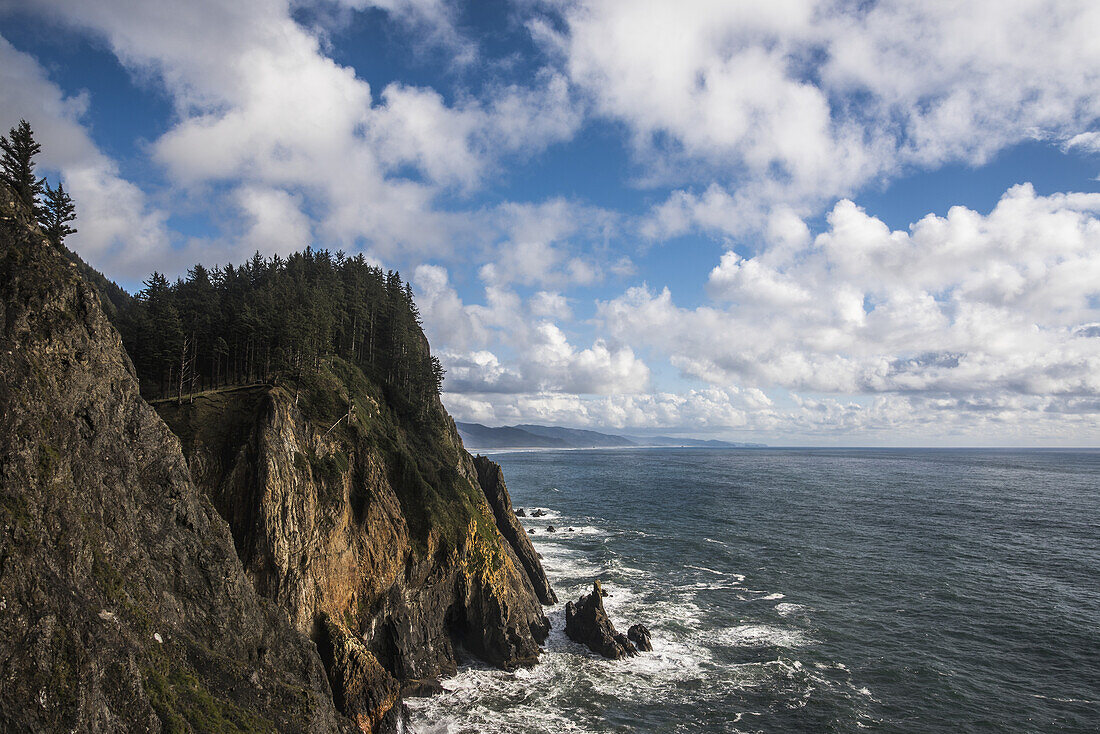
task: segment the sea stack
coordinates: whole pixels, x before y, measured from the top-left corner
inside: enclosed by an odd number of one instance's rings
[[[638,655],[638,650],[627,637],[615,629],[604,609],[603,602],[604,593],[600,581],[596,580],[593,586],[593,592],[580,598],[578,602],[568,602],[566,606],[565,633],[571,640],[585,645],[593,651],[610,659],[618,659]]]

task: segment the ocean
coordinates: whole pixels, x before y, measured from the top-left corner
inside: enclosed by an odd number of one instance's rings
[[[561,602],[546,611],[554,627],[539,666],[507,674],[464,659],[458,676],[444,681],[444,694],[408,701],[418,732],[1100,732],[1100,452],[992,450],[806,450],[619,449],[496,453],[516,508],[546,510],[546,517],[524,520]],[[637,621],[650,627],[655,651],[622,661],[602,660],[563,635],[564,602],[589,591],[595,578],[605,583],[605,607],[620,632]]]

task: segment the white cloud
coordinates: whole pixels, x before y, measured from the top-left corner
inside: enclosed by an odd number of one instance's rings
[[[172,259],[169,237],[165,224],[166,214],[150,205],[142,191],[121,176],[117,164],[102,152],[89,137],[80,121],[87,102],[83,97],[66,97],[33,58],[16,50],[5,39],[0,38],[0,125],[4,133],[22,118],[28,119],[43,150],[39,160],[45,169],[60,171],[65,186],[77,206],[79,232],[68,239],[67,243],[97,267],[108,267],[119,276],[137,276],[146,274],[155,266],[164,269],[163,263]]]
[[[1064,142],[1064,148],[1068,150],[1080,150],[1089,153],[1100,153],[1100,132],[1086,132],[1075,135]]]
[[[849,201],[840,201],[828,215],[828,229],[795,251],[788,240],[780,241],[788,256],[772,259],[767,250],[751,259],[729,251],[710,275],[709,293],[729,306],[676,307],[670,292],[639,287],[599,306],[599,315],[611,336],[624,342],[661,349],[685,374],[718,385],[738,384],[824,393],[921,395],[955,401],[961,411],[972,400],[1007,400],[1015,396],[1048,398],[1041,410],[1080,409],[1081,404],[1067,400],[1100,395],[1100,343],[1088,326],[1100,320],[1100,194],[1037,195],[1028,184],[1011,188],[988,216],[957,206],[944,217],[928,215],[905,231],[893,231]]]
[[[729,233],[764,228],[770,207],[785,203],[804,216],[832,197],[850,195],[866,183],[912,166],[934,167],[951,160],[979,164],[1004,147],[1036,136],[1073,140],[1100,118],[1100,45],[1095,43],[1095,29],[1100,27],[1100,6],[1090,0],[1042,0],[957,2],[918,0],[868,4],[810,0],[758,3],[644,0],[628,3],[591,1],[571,3],[563,11],[567,29],[556,34],[543,27],[539,35],[552,53],[562,53],[572,81],[589,94],[597,114],[625,123],[648,182],[692,183],[698,190],[677,192],[655,210],[647,230],[654,237],[674,235],[693,227]]]
[[[573,316],[567,300],[562,294],[543,291],[539,291],[533,295],[529,301],[529,307],[532,314],[539,317],[563,320],[570,320]]]
[[[503,287],[513,284],[560,287],[592,285],[603,280],[605,267],[619,274],[627,265],[621,257],[613,263],[607,262],[613,256],[607,242],[620,227],[619,217],[603,209],[578,204],[558,197],[538,203],[505,202],[484,217],[482,228],[497,240],[486,250],[485,257],[490,261],[480,269],[480,277],[487,284]]]
[[[551,318],[567,321],[572,315],[566,299],[558,293],[538,291],[525,301],[513,291],[492,285],[485,287],[485,305],[464,303],[450,283],[447,271],[440,266],[422,265],[415,269],[413,280],[427,335],[448,371],[446,390],[456,393],[528,393],[533,392],[561,394],[636,393],[648,388],[650,370],[629,346],[596,339],[590,346],[578,348]],[[503,361],[492,349],[505,348],[511,356]]]
[[[504,155],[528,156],[572,134],[581,121],[564,78],[550,70],[538,75],[531,87],[512,86],[491,90],[487,101],[464,97],[450,106],[433,90],[392,83],[376,96],[354,70],[325,56],[322,37],[293,20],[291,5],[280,0],[246,0],[234,3],[106,0],[94,4],[39,0],[34,9],[102,37],[127,68],[150,83],[162,85],[176,108],[177,121],[152,144],[153,157],[165,168],[172,183],[197,187],[220,181],[243,189],[228,202],[246,203],[252,190],[279,190],[300,199],[317,235],[351,249],[367,244],[379,254],[428,252],[444,256],[471,226],[469,214],[439,211],[436,203],[441,194],[474,190]],[[408,22],[428,24],[447,37],[451,12],[440,2],[349,2],[349,8],[381,7]],[[448,45],[453,54],[467,53],[463,42]]]
[[[502,396],[495,395],[488,399],[483,394],[445,393],[444,402],[457,420],[497,424],[527,422],[607,429],[687,429],[692,433],[746,429],[759,430],[776,422],[770,401],[757,391],[709,388],[680,393],[621,394],[590,398],[570,394],[533,392]]]
[[[311,223],[301,209],[301,198],[282,190],[250,186],[237,189],[238,204],[248,220],[248,225],[243,235],[241,245],[238,249],[240,256],[247,257],[252,251],[259,250],[267,254],[280,253],[284,255],[301,250],[311,243]]]

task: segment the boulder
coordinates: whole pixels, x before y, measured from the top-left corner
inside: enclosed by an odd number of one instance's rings
[[[627,636],[635,645],[639,651],[652,651],[653,649],[649,630],[642,624],[634,624],[628,629]]]
[[[527,516],[523,508],[518,508],[515,512],[516,517],[525,517]]]
[[[531,517],[535,518],[542,517],[546,515],[545,511],[541,509],[536,509],[531,513]]]
[[[601,584],[597,579],[594,583],[593,593],[581,597],[578,602],[568,602],[565,611],[565,633],[571,640],[585,645],[595,652],[608,658],[615,659],[637,655],[637,649],[625,636],[617,632],[603,608],[603,598],[604,594]]]
[[[555,528],[553,525],[549,525],[547,528],[547,532],[553,533],[554,531],[555,533]]]

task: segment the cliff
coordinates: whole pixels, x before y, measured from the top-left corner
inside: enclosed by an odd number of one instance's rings
[[[205,495],[192,482],[177,439],[141,397],[131,363],[91,288],[49,243],[6,187],[0,187],[0,655],[0,730],[34,732],[83,731],[239,731],[334,732],[351,730],[350,723],[335,711],[325,671],[314,645],[292,628],[278,608],[255,593],[237,557],[229,531]]]
[[[325,358],[298,380],[205,393],[179,406],[170,400],[152,407],[141,398],[134,369],[94,291],[57,249],[50,247],[25,210],[2,188],[0,199],[0,589],[0,731],[382,731],[397,725],[401,686],[453,672],[463,650],[506,669],[534,663],[550,626],[538,603],[554,597],[526,535],[513,533],[514,516],[498,467],[470,457],[438,400],[414,408],[337,356]]]
[[[303,385],[260,386],[200,395],[192,402],[159,401],[154,406],[182,439],[194,479],[204,488],[231,529],[239,556],[257,592],[284,608],[295,627],[317,640],[322,652],[333,649],[330,676],[338,702],[345,713],[370,710],[371,726],[394,702],[389,690],[455,672],[461,648],[489,663],[509,669],[534,663],[550,627],[539,604],[555,599],[528,538],[518,527],[498,466],[481,457],[476,461],[463,449],[453,423],[437,401],[428,417],[406,414],[356,367],[333,357]],[[371,682],[349,686],[342,673],[332,674],[351,651]]]

